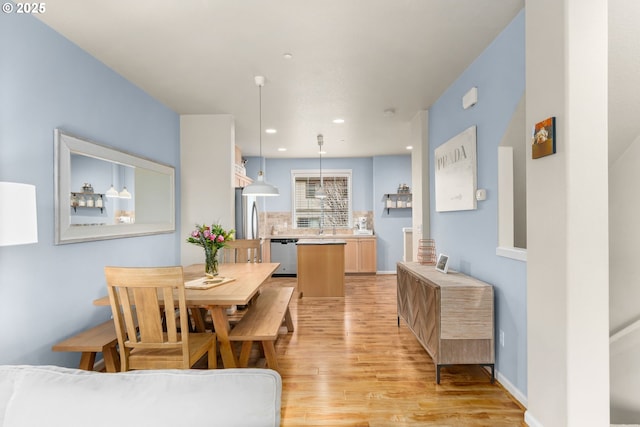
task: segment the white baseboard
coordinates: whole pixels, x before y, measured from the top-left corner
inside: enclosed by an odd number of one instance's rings
[[[536,420],[530,411],[526,411],[524,419],[525,423],[530,427],[544,427],[543,424]]]
[[[520,404],[526,408],[528,405],[528,400],[526,396],[516,387],[503,375],[496,369],[496,377],[499,382]],[[485,368],[488,369],[490,372],[490,368]]]
[[[393,275],[397,274],[397,271],[395,270],[391,270],[393,271],[377,271],[376,274],[381,275]]]

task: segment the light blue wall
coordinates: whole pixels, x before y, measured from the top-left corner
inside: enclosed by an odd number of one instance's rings
[[[487,201],[478,202],[478,210],[435,213],[434,183],[434,167],[430,167],[431,197],[431,230],[438,252],[449,254],[452,268],[495,285],[496,303],[496,337],[501,329],[505,334],[505,345],[501,348],[496,339],[497,370],[526,397],[527,383],[526,263],[496,256],[497,238],[497,148],[525,87],[525,26],[524,11],[521,11],[513,21],[447,90],[431,108],[429,114],[429,153],[432,166],[434,149],[472,125],[477,125],[478,187],[487,189]],[[462,110],[461,97],[474,85],[478,88],[478,104],[467,110]]]
[[[94,307],[91,301],[107,293],[102,269],[106,265],[166,265],[179,263],[179,237],[176,233],[151,236],[54,246],[54,169],[53,130],[58,128],[112,147],[129,151],[176,167],[179,178],[179,119],[177,115],[32,16],[0,13],[0,180],[35,184],[37,193],[38,244],[0,248],[0,364],[52,364],[77,367],[79,354],[55,353],[50,350],[53,344],[79,331],[109,318],[110,309]]]
[[[382,196],[387,193],[397,193],[399,184],[406,184],[411,188],[411,157],[407,155],[402,156],[386,156],[374,157],[374,172],[373,176],[374,188],[372,197],[374,202],[374,220],[376,225],[377,243],[377,271],[382,272],[396,272],[396,262],[402,261],[403,251],[403,235],[402,228],[412,226],[412,209],[392,209],[387,212]]]
[[[411,210],[395,210],[388,215],[382,204],[383,193],[395,193],[399,184],[404,183],[411,185],[411,158],[407,155],[402,156],[388,156],[357,158],[323,158],[323,169],[352,169],[353,211],[373,211],[375,232],[377,236],[377,271],[396,271],[396,262],[402,259],[403,244],[402,227],[411,227]],[[263,209],[267,212],[277,212],[292,211],[291,188],[291,169],[319,169],[319,159],[301,158],[298,159],[266,159],[264,168],[266,180],[280,189],[280,196],[262,198]],[[246,166],[249,177],[256,178],[260,163],[259,158],[249,157]]]

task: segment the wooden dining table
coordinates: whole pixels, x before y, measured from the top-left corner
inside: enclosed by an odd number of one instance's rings
[[[219,276],[235,279],[226,283],[207,289],[185,289],[186,304],[191,308],[205,308],[210,311],[219,346],[224,368],[238,367],[238,359],[229,339],[229,332],[231,328],[227,315],[227,308],[234,305],[247,305],[252,298],[257,294],[260,287],[278,267],[280,263],[224,263],[219,265]],[[195,264],[183,268],[185,282],[204,277],[204,264]],[[93,301],[95,306],[110,306],[108,295]]]

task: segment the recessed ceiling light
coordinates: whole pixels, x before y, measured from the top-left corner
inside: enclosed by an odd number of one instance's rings
[[[410,146],[406,146],[407,151],[408,150],[412,150],[413,148],[413,146],[409,145]]]
[[[396,111],[395,110],[394,108],[388,108],[384,110],[384,115],[388,117],[390,117],[394,116]]]
[[[333,123],[337,124],[341,124],[345,122],[345,120],[341,118],[337,118],[333,120]]]
[[[283,147],[279,147],[277,150],[280,152],[284,152],[287,151],[287,148]]]
[[[293,58],[293,54],[289,53],[284,53],[283,56],[283,58],[288,60]]]
[[[268,134],[273,134],[277,133],[277,130],[272,128],[269,128],[264,131]]]

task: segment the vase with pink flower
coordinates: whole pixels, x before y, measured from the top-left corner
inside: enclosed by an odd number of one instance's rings
[[[227,231],[219,224],[215,224],[210,226],[206,225],[196,225],[196,229],[192,231],[186,242],[194,244],[203,248],[205,253],[205,274],[209,277],[213,277],[218,275],[218,250],[226,246],[227,241],[233,240],[234,233],[233,229]]]

